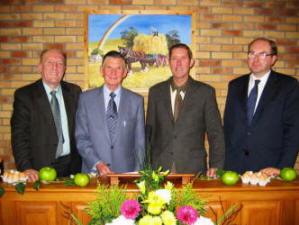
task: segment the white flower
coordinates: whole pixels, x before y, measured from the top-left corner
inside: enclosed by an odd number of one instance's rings
[[[171,191],[166,189],[160,189],[158,190],[157,191],[156,189],[155,194],[161,198],[164,202],[165,204],[169,204],[171,199]]]
[[[132,219],[127,219],[123,216],[121,214],[118,218],[114,219],[111,223],[107,223],[106,225],[135,225],[135,221]]]
[[[210,218],[205,218],[207,217],[200,216],[197,220],[193,225],[215,225]]]

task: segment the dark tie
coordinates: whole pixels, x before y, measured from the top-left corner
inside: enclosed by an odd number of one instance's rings
[[[60,157],[63,151],[63,143],[64,141],[62,128],[60,112],[59,105],[56,95],[56,91],[51,91],[50,93],[52,97],[50,102],[51,108],[53,115],[56,128],[58,139],[58,144],[56,152],[56,158]]]
[[[116,96],[115,93],[111,92],[110,94],[110,98],[107,109],[106,116],[107,124],[109,132],[109,133],[112,143],[114,143],[115,137],[115,130],[117,122],[118,117],[117,112],[117,108],[116,104],[114,100],[115,96]]]
[[[255,108],[258,92],[258,85],[260,81],[261,80],[255,80],[255,84],[250,93],[248,98],[247,105],[247,112],[248,124],[252,124],[251,123],[254,113]]]
[[[182,105],[183,100],[181,95],[181,91],[183,91],[179,88],[176,88],[177,91],[176,94],[175,102],[174,107],[174,121],[176,122],[177,119],[179,114],[180,109]]]

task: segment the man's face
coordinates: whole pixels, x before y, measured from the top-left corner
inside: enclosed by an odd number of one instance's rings
[[[172,51],[171,56],[169,61],[171,70],[174,78],[178,78],[178,79],[186,77],[189,75],[189,72],[192,67],[194,63],[194,59],[190,59],[188,55],[188,51],[184,48],[177,47],[179,48],[177,48],[172,49]]]
[[[55,89],[59,84],[62,79],[65,72],[65,64],[63,55],[60,52],[56,50],[50,50],[44,54],[42,60],[42,62],[38,65],[38,69],[41,74],[43,81],[53,89]]]
[[[258,55],[261,53],[271,54],[271,47],[267,41],[262,40],[258,40],[252,44],[249,50],[249,52],[256,53],[256,56],[252,57],[248,57],[248,66],[251,72],[258,77],[260,77],[267,73],[275,63],[277,59],[277,56],[273,56],[271,55],[267,56],[264,58]]]
[[[106,86],[108,87],[110,91],[114,91],[115,90],[121,85],[122,81],[125,77],[127,73],[127,69],[125,68],[125,64],[123,60],[124,59],[119,58],[107,57],[104,62],[103,66],[101,68],[101,72],[103,75],[105,82]]]

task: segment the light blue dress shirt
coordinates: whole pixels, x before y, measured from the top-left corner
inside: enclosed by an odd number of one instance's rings
[[[70,142],[68,126],[68,122],[66,110],[61,87],[60,84],[55,91],[56,91],[56,95],[59,105],[60,115],[61,117],[62,129],[64,140],[63,147],[63,151],[61,155],[62,156],[70,154]],[[49,102],[50,102],[52,97],[50,93],[52,91],[53,91],[47,84],[43,82],[43,85],[46,91],[48,98]]]

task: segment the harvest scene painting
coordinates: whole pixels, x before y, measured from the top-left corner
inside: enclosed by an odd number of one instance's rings
[[[117,50],[124,56],[128,66],[128,74],[123,82],[123,86],[130,88],[147,88],[158,82],[166,80],[171,74],[168,64],[168,48],[174,44],[181,42],[188,44],[191,48],[191,15],[126,15],[88,14],[88,40],[87,44],[88,54],[88,61],[87,65],[88,77],[88,88],[98,87],[103,84],[104,80],[100,72],[100,66],[102,62],[102,58],[109,50]]]

